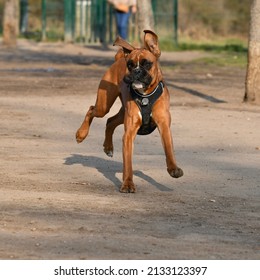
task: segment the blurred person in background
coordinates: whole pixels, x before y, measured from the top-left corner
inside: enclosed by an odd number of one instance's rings
[[[136,0],[108,0],[108,3],[112,5],[114,9],[115,13],[117,30],[118,35],[122,37],[122,38],[126,40],[128,36],[128,28],[130,15],[133,13],[136,13],[137,8],[136,7]]]

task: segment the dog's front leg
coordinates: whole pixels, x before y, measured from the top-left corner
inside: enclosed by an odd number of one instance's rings
[[[166,157],[167,170],[170,175],[175,178],[179,178],[179,177],[183,176],[183,170],[177,166],[177,165],[174,153],[174,148],[171,131],[170,128],[171,121],[171,117],[169,111],[165,109],[165,110],[161,111],[161,114],[159,115],[155,112],[154,116],[160,133],[162,142]]]
[[[120,192],[127,193],[133,193],[137,191],[133,182],[133,173],[132,162],[133,148],[133,144],[134,138],[132,133],[130,132],[125,132],[124,136],[123,137],[123,183],[121,187]]]
[[[175,159],[173,142],[171,133],[169,125],[164,127],[161,127],[160,130],[162,141],[165,152],[166,158],[167,170],[170,175],[175,178],[179,178],[179,177],[183,176],[183,170],[177,166],[176,159]]]
[[[134,145],[134,140],[136,136],[137,132],[140,127],[141,123],[141,119],[140,115],[137,114],[130,116],[129,115],[125,117],[125,132],[123,138],[123,183],[121,187],[120,192],[129,193],[133,193],[137,191],[133,182],[133,174],[132,161]]]

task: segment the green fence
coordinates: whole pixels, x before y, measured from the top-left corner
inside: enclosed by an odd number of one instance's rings
[[[26,37],[33,37],[39,40],[63,40],[77,42],[84,42],[85,44],[102,43],[106,44],[111,42],[116,38],[115,21],[112,9],[108,4],[106,0],[20,0],[21,5],[20,14],[21,15],[20,28],[21,34]],[[208,40],[215,41],[222,38],[237,39],[243,38],[247,40],[250,15],[250,6],[251,0],[240,1],[230,0],[221,0],[217,1],[205,0],[196,1],[186,0],[151,0],[152,2],[155,25],[155,30],[158,34],[161,42],[168,41],[164,46],[168,46],[168,42],[172,43],[177,41],[177,33],[182,42],[192,41],[199,42],[200,40],[204,42]],[[137,29],[138,13],[131,17],[129,29],[129,41],[135,41],[139,34]],[[3,7],[6,0],[0,0],[0,33],[2,33]]]
[[[113,13],[113,9],[107,2],[107,0],[20,0],[20,32],[26,37],[34,37],[40,40],[64,40],[68,42],[80,42],[88,44],[99,43],[106,44],[111,42],[115,39],[116,35],[115,18]],[[152,0],[152,4],[155,22],[155,29],[161,38],[167,38],[168,40],[177,41],[177,6],[178,0]],[[136,41],[138,38],[138,12],[131,16],[129,27],[129,41]]]

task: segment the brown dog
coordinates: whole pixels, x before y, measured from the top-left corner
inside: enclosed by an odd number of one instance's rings
[[[104,75],[99,85],[96,102],[95,106],[90,107],[81,126],[76,133],[76,139],[78,143],[82,142],[88,135],[90,125],[94,117],[104,117],[109,111],[118,96],[122,103],[122,107],[116,115],[108,119],[105,132],[104,151],[109,156],[113,157],[113,143],[112,139],[115,128],[119,125],[124,123],[123,150],[123,183],[120,190],[122,192],[135,192],[136,190],[133,180],[132,158],[133,152],[133,144],[136,134],[149,134],[157,127],[160,133],[166,157],[167,171],[172,177],[177,178],[183,176],[183,171],[177,166],[173,150],[173,144],[170,127],[171,122],[169,93],[167,87],[164,83],[158,60],[161,53],[159,48],[157,35],[151,31],[145,29],[144,42],[144,48],[136,48],[131,45],[118,36],[114,44],[123,48],[116,54],[116,61],[107,71]]]

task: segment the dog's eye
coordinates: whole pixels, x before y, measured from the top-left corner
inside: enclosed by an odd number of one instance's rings
[[[135,65],[133,61],[131,60],[130,59],[127,63],[127,67],[129,70],[130,71],[135,68]]]
[[[152,67],[153,62],[152,64],[152,62],[146,59],[142,59],[144,60],[141,60],[140,65],[146,70],[150,70]]]

